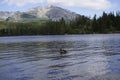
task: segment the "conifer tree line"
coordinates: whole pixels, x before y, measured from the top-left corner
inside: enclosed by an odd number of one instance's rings
[[[103,12],[102,16],[101,16],[97,18],[95,14],[94,17],[92,19],[88,17],[84,16],[80,16],[70,21],[65,21],[64,18],[62,18],[58,21],[54,21],[40,22],[13,22],[1,21],[0,24],[0,36],[10,36],[27,35],[56,35],[73,34],[85,34],[102,33],[120,33],[120,13],[119,11],[115,13],[110,12],[112,13],[107,13]]]

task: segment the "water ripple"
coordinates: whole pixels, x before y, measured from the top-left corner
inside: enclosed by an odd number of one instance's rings
[[[119,34],[111,34],[109,35],[82,35],[54,36],[34,36],[28,37],[30,36],[22,37],[6,37],[0,38],[0,80],[109,80],[119,80],[120,70],[120,41]],[[60,51],[60,48],[67,50],[67,54],[61,55],[59,51]]]

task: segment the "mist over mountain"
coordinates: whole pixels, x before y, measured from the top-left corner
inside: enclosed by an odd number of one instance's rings
[[[0,12],[0,20],[3,20],[16,22],[27,21],[27,22],[32,21],[48,21],[49,20],[56,21],[62,18],[64,18],[66,21],[71,20],[77,17],[78,16],[80,15],[78,14],[77,14],[68,10],[64,9],[60,7],[54,6],[50,5],[52,6],[38,7],[32,8],[24,12]]]

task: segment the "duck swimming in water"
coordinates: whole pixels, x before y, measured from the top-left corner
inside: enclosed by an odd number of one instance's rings
[[[67,52],[67,51],[62,49],[61,47],[60,50],[60,54],[66,54]]]

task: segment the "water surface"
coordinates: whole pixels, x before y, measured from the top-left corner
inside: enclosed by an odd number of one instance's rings
[[[9,37],[0,37],[0,80],[120,80],[120,34],[97,34],[95,35],[71,35],[57,36],[59,35],[53,36],[29,36]],[[67,50],[67,54],[61,55],[60,56],[59,49],[61,48]]]

